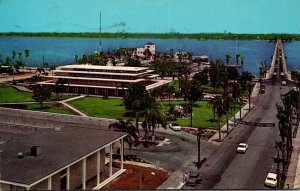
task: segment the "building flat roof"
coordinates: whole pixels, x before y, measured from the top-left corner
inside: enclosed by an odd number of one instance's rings
[[[96,88],[109,89],[122,89],[126,90],[129,89],[125,87],[121,88],[123,87],[109,86],[101,86],[87,85],[71,84],[64,84],[65,86],[76,87],[92,88]],[[49,82],[50,81],[46,82],[39,82],[38,84],[52,85],[56,85],[55,84],[54,82]]]
[[[7,181],[22,184],[29,185],[68,165],[77,160],[82,158],[116,140],[127,135],[124,133],[101,129],[97,129],[77,127],[62,127],[60,132],[55,132],[53,129],[31,128],[27,126],[0,123],[0,137],[1,163],[0,169],[1,173],[1,181]],[[28,155],[30,151],[30,146],[39,146],[41,150],[41,155],[37,157]],[[17,156],[18,152],[24,152],[24,158],[18,158]]]
[[[118,79],[102,78],[96,78],[80,77],[76,77],[64,76],[60,76],[54,75],[56,76],[49,76],[47,77],[56,78],[72,79],[88,80],[99,81],[106,81],[121,82],[128,82],[135,83],[140,82],[146,80],[141,78],[133,80],[122,79]]]
[[[96,65],[80,64],[82,65],[79,64],[75,65],[67,65],[58,67],[58,69],[65,68],[70,68],[87,69],[92,69],[107,70],[124,71],[134,71],[134,72],[146,70],[149,68],[145,67],[135,67],[119,66],[102,66]]]
[[[145,74],[147,74],[154,71],[155,70],[146,70],[145,72],[137,73],[120,73],[104,72],[98,72],[86,71],[82,71],[66,70],[55,70],[52,72],[56,73],[54,72],[68,73],[72,73],[89,74],[101,74],[108,75],[125,76],[137,76]]]

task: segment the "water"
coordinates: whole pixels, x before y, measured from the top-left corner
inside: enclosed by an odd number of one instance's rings
[[[187,51],[192,52],[196,55],[208,55],[210,59],[222,59],[225,63],[225,54],[230,54],[232,57],[231,61],[233,64],[236,51],[245,57],[244,65],[244,69],[254,74],[258,74],[258,64],[262,61],[266,61],[268,67],[271,61],[271,55],[273,54],[275,43],[267,41],[245,40],[241,40],[237,41],[233,40],[207,40],[185,39],[102,39],[102,47],[104,51],[111,51],[115,48],[122,47],[143,47],[145,43],[150,41],[156,44],[156,50],[162,53],[169,53],[171,48],[175,51]],[[49,63],[50,66],[58,66],[73,63],[75,55],[91,54],[98,49],[99,40],[96,38],[58,38],[36,37],[0,37],[0,54],[2,54],[3,59],[7,56],[11,56],[11,52],[14,50],[20,52],[26,49],[30,49],[30,56],[28,60],[28,66],[41,66],[43,55],[45,58],[45,63]],[[285,43],[285,50],[287,57],[288,66],[293,69],[300,69],[299,61],[300,57],[298,53],[300,49],[300,42]],[[27,62],[24,55],[23,53],[24,62]]]
[[[298,41],[294,42],[284,43],[284,47],[285,53],[287,57],[286,62],[287,60],[288,69],[291,70],[300,70],[300,42]]]

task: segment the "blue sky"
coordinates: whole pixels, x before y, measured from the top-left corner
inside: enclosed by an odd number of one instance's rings
[[[300,0],[0,0],[0,32],[95,32],[99,31],[99,13],[102,12],[102,24],[103,32],[143,32],[160,33],[173,32],[190,33],[213,32],[221,32],[244,33],[295,33],[300,34]]]

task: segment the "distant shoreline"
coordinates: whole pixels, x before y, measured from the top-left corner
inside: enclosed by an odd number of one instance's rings
[[[228,40],[233,40],[237,39],[242,40],[275,40],[279,38],[283,40],[292,41],[300,41],[300,34],[245,34],[223,33],[200,33],[194,34],[172,33],[100,33],[91,33],[87,32],[77,33],[73,33],[43,32],[36,33],[30,32],[10,32],[6,33],[0,33],[0,37],[10,36],[17,37],[68,37],[91,38],[99,38],[101,35],[101,38],[143,38],[166,39],[190,39],[205,40],[209,39]]]

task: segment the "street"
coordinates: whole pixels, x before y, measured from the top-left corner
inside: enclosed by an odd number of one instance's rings
[[[276,172],[276,165],[273,161],[273,157],[276,155],[275,142],[280,140],[277,124],[276,127],[259,127],[243,125],[240,124],[235,128],[223,142],[221,146],[210,157],[200,170],[203,175],[203,183],[196,186],[196,189],[264,189],[264,181],[268,171]],[[252,110],[243,120],[248,122],[273,123],[277,123],[276,113],[277,115],[276,103],[281,104],[280,95],[288,92],[293,87],[289,86],[286,86],[266,84],[266,92],[257,96],[252,98],[254,106]],[[237,146],[241,142],[249,143],[249,148],[245,154],[237,154],[236,150]],[[186,187],[185,185],[184,189],[191,189],[191,187]]]

